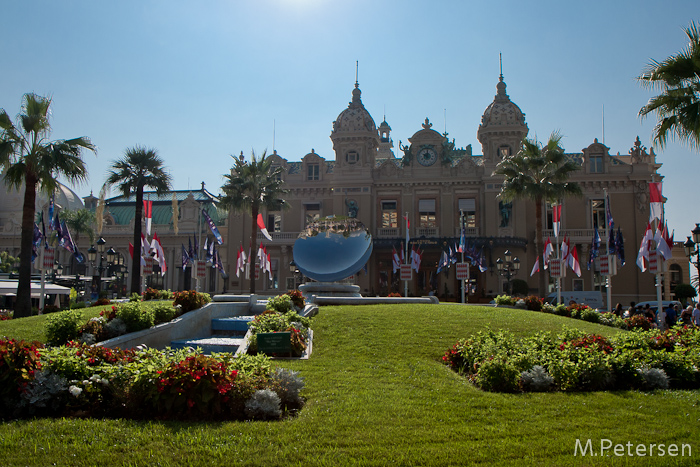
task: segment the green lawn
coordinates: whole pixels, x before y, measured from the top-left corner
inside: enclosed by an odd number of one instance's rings
[[[523,394],[517,395],[480,392],[439,362],[441,355],[458,339],[485,328],[507,328],[517,335],[528,335],[540,330],[558,331],[565,325],[610,336],[622,331],[567,318],[521,310],[453,305],[323,307],[314,321],[314,349],[309,361],[284,361],[279,364],[300,371],[306,381],[307,404],[297,418],[279,422],[184,423],[110,420],[34,420],[3,423],[0,444],[0,465],[108,465],[169,466],[212,465],[292,466],[479,465],[696,465],[700,454],[700,391],[684,391]],[[611,448],[609,458],[573,456],[577,439],[590,440],[598,453],[601,438],[622,444],[691,444],[692,457],[615,457]]]

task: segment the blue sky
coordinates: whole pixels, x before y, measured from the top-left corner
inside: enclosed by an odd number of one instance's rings
[[[229,155],[262,151],[275,149],[288,160],[298,160],[313,149],[328,160],[334,157],[329,137],[334,119],[350,102],[357,59],[363,103],[379,124],[385,112],[396,147],[419,129],[426,116],[441,133],[445,128],[460,148],[472,143],[475,155],[482,152],[475,135],[484,110],[494,98],[499,71],[499,53],[503,53],[503,72],[511,99],[525,112],[531,138],[546,139],[554,129],[563,133],[566,152],[578,152],[603,136],[602,112],[605,107],[605,143],[613,154],[627,154],[637,136],[649,147],[654,120],[640,121],[636,113],[652,94],[634,80],[651,58],[660,60],[682,49],[688,43],[682,29],[697,17],[697,0],[576,2],[503,0],[497,2],[389,0],[275,0],[186,2],[177,0],[99,1],[1,1],[0,6],[4,20],[2,37],[3,64],[0,76],[0,107],[15,115],[25,92],[53,96],[53,139],[89,136],[99,148],[98,157],[86,154],[91,180],[75,190],[82,196],[99,191],[110,163],[122,157],[126,148],[140,145],[156,148],[171,171],[176,189],[198,188],[203,180],[215,194],[233,163]],[[694,182],[700,172],[700,154],[673,143],[664,151],[656,151],[665,177],[666,215],[677,239],[684,239],[700,218]]]

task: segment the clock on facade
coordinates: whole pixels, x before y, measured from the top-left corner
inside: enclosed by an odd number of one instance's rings
[[[421,165],[426,166],[430,166],[434,164],[437,159],[437,154],[435,150],[431,147],[424,147],[418,152],[417,156],[417,160]]]

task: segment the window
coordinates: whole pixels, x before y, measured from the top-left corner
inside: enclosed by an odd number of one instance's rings
[[[606,218],[605,211],[604,200],[591,200],[592,226],[595,228],[600,228],[604,229],[606,226]]]
[[[459,211],[463,213],[464,227],[469,228],[476,228],[476,213],[475,198],[467,198],[465,199],[459,199],[458,203]]]
[[[307,226],[316,222],[320,219],[320,203],[311,203],[309,204],[305,204],[305,222]]]
[[[359,161],[359,157],[358,153],[354,151],[351,151],[346,154],[346,162],[349,164],[354,164],[358,162]]]
[[[603,173],[603,156],[601,155],[593,155],[589,156],[590,163],[589,167],[590,173]]]
[[[382,218],[381,220],[382,228],[398,228],[398,222],[397,201],[381,201],[381,214]]]
[[[320,175],[320,168],[319,164],[308,164],[307,167],[307,180],[319,180],[320,178],[319,173]]]
[[[425,228],[433,228],[437,226],[436,220],[436,216],[435,199],[430,199],[426,200],[419,200],[419,226]]]
[[[545,222],[544,229],[551,230],[553,229],[553,211],[552,206],[550,203],[546,203],[545,213],[544,220]]]
[[[281,214],[277,213],[271,213],[266,217],[268,218],[267,225],[268,232],[272,233],[273,232],[281,232]]]
[[[281,181],[282,179],[282,170],[281,170],[275,175],[275,179],[278,181]],[[280,166],[276,165],[272,165],[270,170],[271,172],[269,173],[273,173],[278,169],[280,169]]]
[[[499,148],[499,154],[501,158],[504,158],[510,156],[511,152],[511,151],[509,146],[502,146],[500,147]]]

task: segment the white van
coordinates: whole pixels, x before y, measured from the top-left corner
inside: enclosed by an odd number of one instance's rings
[[[561,291],[561,303],[568,305],[572,300],[578,304],[585,304],[591,308],[600,310],[604,310],[606,309],[604,304],[602,295],[600,291]],[[548,295],[547,302],[557,305],[557,293],[554,292]]]

